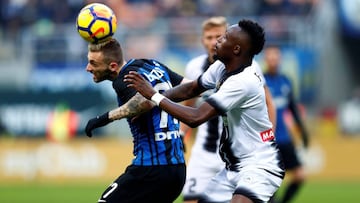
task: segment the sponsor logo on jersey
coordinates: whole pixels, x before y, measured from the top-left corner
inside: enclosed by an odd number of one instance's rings
[[[178,131],[170,131],[166,132],[161,132],[155,133],[155,141],[162,141],[167,139],[168,140],[180,138],[180,135]]]
[[[265,142],[273,140],[275,137],[273,132],[272,129],[271,129],[261,132],[260,133],[261,138],[263,142]]]

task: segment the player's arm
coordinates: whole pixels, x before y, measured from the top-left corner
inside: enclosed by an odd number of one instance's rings
[[[302,138],[303,143],[305,148],[307,148],[309,140],[308,132],[307,131],[305,127],[304,123],[302,119],[299,111],[298,106],[293,95],[291,93],[289,96],[289,109],[291,112],[296,123],[300,130]]]
[[[85,131],[88,137],[92,137],[92,131],[97,128],[104,126],[111,122],[115,120],[118,120],[124,118],[133,117],[141,114],[152,109],[155,105],[154,103],[148,100],[140,94],[136,93],[133,97],[129,99],[129,101],[124,104],[123,105],[104,114],[100,116],[95,117],[89,120],[86,126]]]
[[[200,87],[197,80],[189,81],[190,80],[186,80],[179,85],[166,91],[162,94],[171,100],[175,102],[179,102],[196,97],[206,90]]]
[[[267,108],[268,110],[269,118],[273,126],[273,130],[275,131],[276,127],[276,121],[277,117],[276,112],[276,108],[274,103],[272,97],[271,93],[268,87],[265,84],[264,88],[265,92],[265,96]]]
[[[171,97],[171,100],[163,95],[157,93],[149,83],[138,73],[134,71],[130,71],[128,75],[126,75],[124,81],[129,83],[128,86],[134,88],[145,97],[152,100],[164,110],[178,119],[182,122],[192,127],[197,127],[197,126],[213,117],[220,115],[215,108],[206,102],[203,103],[200,107],[196,108],[181,105],[171,101],[175,98],[188,99],[200,94],[203,90],[203,88],[200,88],[197,81],[194,81],[180,85],[165,92],[167,96]]]
[[[121,106],[117,108],[110,111],[109,112],[108,118],[112,121],[117,120],[124,118],[133,117],[148,111],[153,108],[155,104],[149,100],[148,100],[139,93],[136,93],[130,100]]]
[[[182,122],[180,122],[180,128],[179,133],[184,144],[184,151],[185,153],[187,148],[185,144],[185,143],[187,139],[192,133],[192,128],[186,124]],[[186,106],[194,107],[196,103],[197,98],[193,98],[191,99],[185,100],[185,101],[181,103]]]
[[[180,126],[180,133],[184,134],[182,135],[184,136],[190,133],[191,133],[191,128],[187,125],[183,123],[181,123]],[[182,102],[183,105],[191,107],[195,107],[196,101],[198,99],[194,98],[191,98],[193,99],[189,99]]]
[[[164,98],[160,100],[159,106],[164,110],[178,119],[182,122],[193,128],[194,128],[214,117],[219,116],[219,114],[215,108],[208,103],[206,102],[203,103],[197,108],[190,107],[186,106],[173,102],[167,98],[165,96]]]

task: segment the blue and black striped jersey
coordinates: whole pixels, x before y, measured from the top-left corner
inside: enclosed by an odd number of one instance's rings
[[[154,107],[151,111],[141,114],[138,118],[134,119],[129,118],[128,121],[133,137],[134,149],[133,153],[135,157],[133,160],[133,165],[147,166],[181,164],[185,163],[183,151],[183,144],[180,138],[179,131],[179,121],[158,107]],[[127,84],[123,82],[124,76],[130,71],[136,71],[149,81],[156,90],[160,92],[160,93],[177,85],[182,81],[183,77],[170,70],[166,66],[155,60],[147,59],[132,59],[123,67],[117,79],[113,83],[113,87],[117,94],[118,102],[119,106],[125,103],[136,94],[136,91],[132,88],[127,87]]]
[[[277,112],[277,117],[275,134],[277,143],[287,143],[292,142],[291,136],[288,131],[287,128],[284,118],[285,111],[286,112],[289,108],[289,104],[293,96],[292,87],[292,85],[290,81],[285,75],[281,74],[273,75],[266,73],[264,75],[267,85],[268,86],[273,98],[273,100],[275,104]]]

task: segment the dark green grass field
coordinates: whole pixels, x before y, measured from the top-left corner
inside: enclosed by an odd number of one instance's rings
[[[18,184],[12,183],[6,184],[0,182],[0,203],[26,203],[30,202],[45,203],[84,203],[97,202],[98,197],[105,188],[108,183],[55,183],[24,183]],[[317,181],[313,181],[307,183],[302,189],[299,194],[294,200],[293,203],[337,203],[341,202],[354,203],[360,203],[360,182],[347,182]],[[180,197],[175,203],[180,203]]]

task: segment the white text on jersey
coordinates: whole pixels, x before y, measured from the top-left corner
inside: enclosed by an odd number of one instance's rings
[[[180,133],[179,135],[178,131],[170,131],[166,132],[161,132],[155,133],[155,141],[162,141],[166,139],[170,140],[173,139],[180,138]]]
[[[271,129],[264,131],[260,133],[261,138],[263,142],[269,141],[274,139],[275,137],[273,132],[272,129]]]
[[[150,82],[151,82],[158,79],[162,78],[164,75],[164,71],[159,68],[155,67],[157,68],[155,68],[152,70],[151,71],[151,72],[147,74],[148,73],[144,73],[144,74]]]

